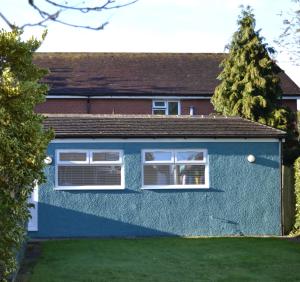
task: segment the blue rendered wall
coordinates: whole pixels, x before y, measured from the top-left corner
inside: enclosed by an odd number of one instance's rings
[[[126,190],[116,191],[101,190],[93,191],[53,191],[55,179],[55,161],[45,170],[49,181],[40,188],[38,213],[39,231],[29,233],[33,237],[75,237],[98,236],[103,237],[110,236],[125,237],[138,236],[191,236],[254,235],[281,235],[280,192],[280,167],[279,142],[242,142],[162,143],[90,143],[70,144],[52,143],[49,147],[48,154],[54,158],[56,149],[124,149],[125,175]],[[147,148],[208,148],[209,160],[210,189],[188,190],[141,190],[141,150]],[[256,155],[256,162],[252,164],[247,161],[248,154]]]

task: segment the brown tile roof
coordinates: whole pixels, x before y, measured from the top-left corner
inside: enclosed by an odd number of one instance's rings
[[[137,116],[131,115],[94,115],[88,114],[84,115],[80,114],[49,114],[44,122],[45,128],[53,128],[56,134],[56,138],[165,138],[224,138],[284,138],[285,132],[244,119],[238,117],[202,116],[164,116],[142,115]]]
[[[51,87],[49,95],[111,95],[115,96],[130,95],[172,95],[212,95],[216,86],[219,82],[216,78],[220,72],[219,65],[226,55],[222,53],[106,53],[37,53],[35,56],[35,62],[42,67],[49,68],[51,72],[46,81]],[[284,95],[300,95],[299,88],[284,72],[280,74]]]

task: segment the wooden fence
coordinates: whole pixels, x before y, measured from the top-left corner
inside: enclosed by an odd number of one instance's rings
[[[282,213],[283,231],[284,235],[285,235],[289,234],[293,227],[295,219],[295,201],[294,174],[294,170],[292,166],[283,166],[282,169]]]

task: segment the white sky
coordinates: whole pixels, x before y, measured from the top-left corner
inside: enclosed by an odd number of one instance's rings
[[[39,51],[52,52],[56,51],[67,52],[224,52],[224,46],[229,43],[232,35],[237,27],[236,23],[240,5],[252,5],[257,21],[256,29],[262,29],[261,34],[266,38],[266,42],[276,48],[274,41],[282,31],[282,22],[283,18],[279,16],[280,12],[288,11],[293,5],[291,0],[140,0],[133,5],[103,13],[81,14],[68,13],[64,16],[75,23],[92,24],[100,24],[107,20],[111,23],[102,31],[94,31],[66,27],[53,23],[49,25],[47,37]],[[30,19],[34,20],[38,13],[28,6],[28,0],[1,0],[0,12],[6,14],[9,19],[17,24],[25,23]],[[300,86],[300,67],[292,65],[288,58],[288,54],[279,54],[276,58],[280,67]],[[41,34],[42,28],[28,28],[23,36],[36,35]],[[0,21],[0,27],[7,28],[4,23]],[[44,0],[35,0],[36,4]],[[81,3],[82,1],[78,0],[72,2]],[[117,0],[118,4],[125,0]],[[95,3],[100,1],[91,0]]]

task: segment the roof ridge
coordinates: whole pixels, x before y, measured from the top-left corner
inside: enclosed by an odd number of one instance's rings
[[[285,132],[270,127],[266,127],[261,124],[249,121],[240,117],[208,116],[174,116],[134,115],[111,115],[67,114],[50,114],[44,121],[45,128],[54,128],[57,138],[77,137],[82,137],[86,138],[93,137],[121,137],[128,138],[142,137],[149,138],[174,138],[178,137],[187,138],[219,138],[223,137],[230,138],[276,138],[280,139],[285,137]]]

